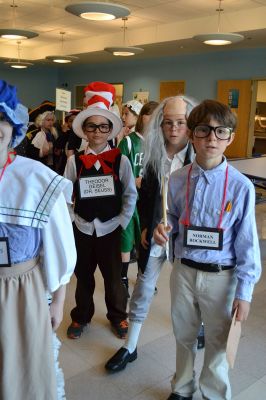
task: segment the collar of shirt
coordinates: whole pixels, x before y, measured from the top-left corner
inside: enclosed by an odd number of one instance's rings
[[[182,150],[174,155],[173,159],[171,159],[168,157],[167,156],[166,163],[166,174],[170,173],[170,174],[177,169],[182,168],[184,165],[186,154],[188,147],[188,143]]]
[[[99,153],[97,153],[89,147],[89,143],[86,148],[84,153],[85,155],[92,154],[96,155],[107,151],[111,150],[111,148],[108,143],[105,148]],[[98,171],[101,167],[101,165],[99,161],[97,160],[94,165],[94,166]]]
[[[144,139],[143,135],[137,132],[134,133],[140,138],[140,139],[144,141]]]
[[[216,167],[210,170],[206,170],[202,169],[197,163],[195,158],[192,169],[191,178],[192,179],[196,178],[199,176],[204,176],[204,177],[209,184],[217,178],[217,174],[223,173],[225,176],[225,171],[228,164],[225,156],[223,156],[223,160],[221,164],[220,164]]]

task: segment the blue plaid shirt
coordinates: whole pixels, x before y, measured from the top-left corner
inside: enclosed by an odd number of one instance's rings
[[[232,205],[231,211],[224,211],[221,227],[223,231],[223,250],[216,250],[196,249],[184,247],[183,243],[184,231],[184,225],[180,222],[186,219],[186,197],[187,177],[190,166],[186,166],[170,175],[168,194],[168,223],[173,227],[172,234],[177,234],[174,244],[174,255],[176,259],[185,258],[198,262],[228,265],[236,265],[236,274],[238,281],[235,298],[251,301],[253,289],[261,274],[261,264],[260,253],[255,216],[255,192],[254,187],[250,180],[233,167],[227,163],[225,157],[223,162],[211,170],[203,170],[194,160],[190,178],[189,204],[190,218],[190,225],[217,228],[222,204],[226,169],[228,165],[228,182],[225,205],[230,201]]]

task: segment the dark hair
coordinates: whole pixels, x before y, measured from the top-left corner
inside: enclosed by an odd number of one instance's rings
[[[237,124],[237,118],[234,112],[232,112],[230,108],[224,104],[220,102],[213,100],[204,100],[197,106],[192,110],[187,120],[187,125],[190,131],[193,131],[198,124],[204,123],[208,124],[212,118],[218,121],[221,125],[232,128],[234,131]]]
[[[150,101],[143,105],[143,106],[138,117],[135,127],[135,131],[141,133],[143,133],[143,127],[144,129],[143,122],[143,115],[151,115],[159,103],[155,101]]]

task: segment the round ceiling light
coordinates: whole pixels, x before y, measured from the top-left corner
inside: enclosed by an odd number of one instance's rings
[[[38,34],[34,32],[25,30],[17,29],[13,29],[9,28],[11,29],[0,29],[0,37],[4,39],[14,40],[29,39],[36,37]]]
[[[117,18],[121,18],[129,15],[130,11],[127,7],[117,4],[110,3],[106,2],[95,2],[91,1],[93,2],[88,2],[73,4],[66,6],[65,10],[79,17],[91,20],[97,21],[112,20]]]
[[[21,61],[8,61],[4,63],[12,68],[19,69],[25,69],[29,67],[30,66],[34,65],[33,63]]]
[[[131,56],[142,53],[145,50],[142,48],[131,46],[118,46],[116,47],[108,47],[104,48],[104,51],[111,53],[116,56]]]
[[[46,59],[52,61],[56,63],[64,64],[73,62],[79,59],[75,56],[67,56],[57,55],[53,55],[51,56],[46,56]]]
[[[243,40],[245,38],[242,35],[233,33],[223,33],[215,32],[217,33],[203,34],[194,36],[193,38],[202,42],[208,45],[214,45],[218,46],[223,45],[227,45],[239,42]]]

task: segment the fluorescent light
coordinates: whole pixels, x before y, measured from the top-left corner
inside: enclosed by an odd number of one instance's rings
[[[130,10],[126,7],[119,4],[115,4],[107,2],[95,2],[91,1],[82,3],[72,4],[65,7],[65,10],[79,17],[91,20],[99,21],[110,20],[127,16],[130,14]]]
[[[56,63],[67,64],[65,63],[70,63],[74,61],[78,60],[78,57],[74,56],[67,56],[57,55],[53,55],[51,56],[47,56],[46,59],[52,61]]]
[[[18,69],[25,69],[29,67],[30,66],[34,65],[33,63],[21,61],[7,61],[9,62],[5,62],[5,64],[13,68]]]
[[[123,41],[124,45],[123,46],[109,47],[104,48],[104,50],[110,53],[111,53],[115,56],[122,56],[124,57],[131,56],[142,53],[144,50],[143,48],[131,46],[126,46],[126,22],[128,19],[129,18],[125,17],[123,19],[122,17],[123,23]]]
[[[222,33],[216,32],[218,33],[203,34],[194,36],[193,38],[202,42],[209,45],[219,45],[217,46],[223,45],[227,45],[241,41],[245,38],[241,35],[240,34],[230,33]]]
[[[81,16],[79,17],[90,20],[101,21],[112,20],[116,18],[115,15],[107,13],[91,12],[86,12],[79,15]]]
[[[25,30],[15,29],[13,29],[9,28],[11,29],[0,29],[0,37],[4,39],[14,40],[27,39],[33,38],[37,36],[38,36],[38,34],[34,32]]]
[[[116,56],[131,56],[142,53],[145,50],[143,49],[138,47],[128,46],[118,46],[114,47],[108,47],[104,48],[104,51],[111,53]]]
[[[236,43],[244,39],[243,35],[233,33],[221,32],[220,33],[221,16],[221,12],[224,11],[221,7],[221,4],[222,0],[218,0],[219,4],[219,8],[215,10],[218,11],[218,28],[216,33],[202,34],[194,36],[193,38],[202,42],[208,45],[220,46],[224,45],[228,45],[234,43]]]

